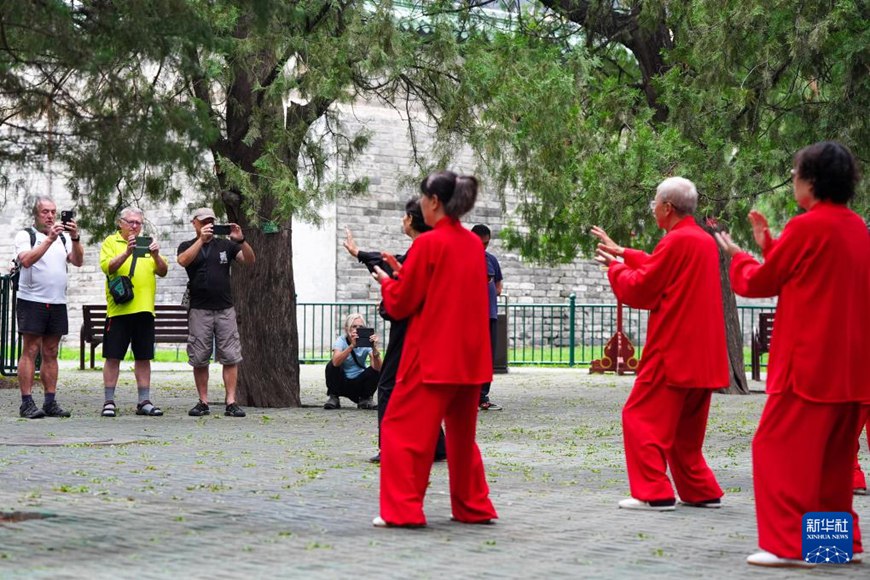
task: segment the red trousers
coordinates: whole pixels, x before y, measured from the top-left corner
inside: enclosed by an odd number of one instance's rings
[[[854,519],[854,553],[862,552],[858,515],[853,510],[852,474],[856,440],[861,428],[862,408],[858,403],[823,404],[810,402],[790,392],[769,395],[752,445],[754,487],[760,548],[783,558],[802,559],[802,518],[806,512],[850,512]]]
[[[860,453],[860,432],[857,443],[857,451],[854,462],[853,479],[853,489],[867,489],[867,485],[865,475],[861,468],[858,457],[858,453]],[[868,445],[868,449],[870,449],[870,406],[865,405],[863,409],[865,419],[861,421],[861,425],[866,425],[866,432]]]
[[[662,366],[653,363],[640,372],[622,412],[625,453],[631,496],[642,501],[674,499],[674,491],[666,472],[669,466],[678,494],[683,501],[696,502],[720,498],[723,494],[712,471],[707,465],[702,452],[712,391],[707,389],[669,387],[665,385]]]
[[[424,525],[426,521],[423,506],[440,425],[443,419],[447,435],[446,439],[452,512],[455,519],[465,522],[476,522],[498,518],[489,496],[489,490],[479,449],[475,441],[480,385],[441,385],[425,384],[421,381],[419,364],[415,360],[405,374],[396,383],[382,426],[381,460],[380,515],[387,523],[398,525]],[[415,356],[406,349],[402,356]]]

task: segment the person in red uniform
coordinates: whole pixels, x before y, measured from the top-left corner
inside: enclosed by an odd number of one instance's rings
[[[861,468],[858,457],[860,450],[861,442],[859,433],[858,448],[858,452],[855,457],[853,476],[853,493],[857,495],[867,495],[867,486],[865,474]],[[866,423],[866,429],[868,448],[870,448],[870,407],[864,412],[868,417],[864,423]]]
[[[384,309],[394,319],[408,319],[407,334],[393,393],[382,424],[380,515],[373,520],[374,526],[426,526],[423,506],[440,423],[445,422],[452,518],[462,523],[489,523],[498,516],[490,500],[482,459],[475,440],[480,387],[493,378],[489,341],[487,270],[481,239],[463,227],[459,219],[473,208],[477,195],[477,179],[445,171],[430,174],[421,184],[420,202],[425,222],[434,229],[417,237],[401,266],[390,256],[385,256],[394,272],[399,272],[395,280],[376,267],[376,274],[381,284]]]
[[[857,515],[853,510],[852,475],[856,446],[870,398],[870,375],[866,371],[866,359],[870,346],[870,235],[863,219],[847,207],[859,179],[857,161],[847,148],[836,142],[820,142],[800,150],[795,156],[793,174],[794,199],[805,212],[789,220],[778,240],[771,237],[765,217],[754,211],[748,216],[764,258],[763,264],[744,252],[724,233],[716,234],[720,244],[732,257],[730,276],[734,292],[745,297],[778,297],[766,385],[768,396],[753,443],[753,471],[760,552],[748,556],[747,563],[764,566],[809,566],[802,553],[802,516],[808,512],[852,512],[854,520],[854,559],[860,561],[862,549]]]
[[[667,231],[651,255],[616,245],[600,227],[594,227],[591,233],[600,239],[596,259],[608,267],[608,276],[616,298],[631,307],[650,310],[646,342],[635,383],[623,409],[624,444],[631,497],[619,502],[619,508],[661,511],[674,511],[676,500],[667,472],[669,467],[682,504],[694,507],[719,508],[723,493],[702,453],[712,391],[730,385],[720,277],[718,248],[713,238],[698,225],[693,216],[699,198],[694,183],[682,177],[672,177],[661,182],[651,205],[658,227]]]

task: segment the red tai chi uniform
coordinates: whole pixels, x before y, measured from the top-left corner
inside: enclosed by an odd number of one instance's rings
[[[712,390],[729,386],[728,363],[717,246],[715,241],[689,215],[676,224],[661,240],[651,255],[637,250],[625,249],[624,263],[611,263],[608,274],[616,297],[631,307],[650,310],[647,335],[636,381],[623,410],[623,429],[628,476],[632,498],[643,501],[669,500],[676,497],[666,472],[669,466],[680,498],[688,503],[719,499],[723,494],[702,453]]]
[[[397,525],[422,525],[426,523],[423,505],[440,424],[445,422],[452,512],[455,519],[465,522],[478,522],[496,518],[497,514],[490,500],[481,456],[475,440],[480,386],[493,378],[489,336],[487,272],[483,246],[479,238],[453,218],[445,217],[438,221],[433,230],[418,237],[409,252],[397,280],[387,279],[381,283],[384,308],[395,319],[409,318],[408,329],[393,394],[382,424],[380,515],[387,523]]]
[[[853,512],[854,522],[854,553],[862,552],[857,515],[852,510],[852,475],[857,442],[866,408],[860,404],[870,402],[870,377],[866,364],[870,341],[870,235],[862,218],[843,205],[820,200],[806,213],[790,219],[778,240],[765,250],[763,265],[743,251],[733,256],[730,274],[734,292],[747,297],[779,296],[772,335],[766,388],[769,395],[753,443],[753,471],[760,548],[783,558],[802,559],[802,519],[804,512]]]
[[[853,474],[853,490],[867,490],[867,483],[865,475],[859,463],[858,454],[856,454],[855,458]],[[870,406],[865,407],[866,425],[866,430],[868,449],[870,449]],[[858,450],[860,453],[860,435],[859,433]]]

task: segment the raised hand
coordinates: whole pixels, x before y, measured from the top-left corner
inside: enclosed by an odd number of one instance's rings
[[[768,222],[765,216],[756,210],[751,210],[748,216],[752,229],[754,239],[761,250],[766,251],[772,243],[773,239],[770,233]]]
[[[357,257],[359,252],[359,248],[356,244],[350,229],[347,227],[345,228],[346,234],[346,238],[343,244],[345,248],[353,257]]]
[[[598,249],[603,250],[607,253],[613,256],[621,256],[624,254],[625,248],[615,243],[603,229],[598,226],[593,226],[590,231],[592,235],[600,239],[602,241],[598,245]]]
[[[722,249],[731,256],[733,256],[737,253],[742,251],[742,249],[734,243],[730,235],[726,232],[714,232],[714,237]]]
[[[390,267],[392,269],[394,277],[397,277],[402,268],[402,266],[397,260],[394,255],[386,252],[382,252],[382,257]]]

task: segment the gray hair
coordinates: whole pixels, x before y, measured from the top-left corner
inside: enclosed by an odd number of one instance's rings
[[[659,198],[661,202],[668,202],[673,206],[677,213],[685,216],[694,214],[698,204],[698,195],[696,187],[692,181],[682,177],[670,177],[661,182],[657,187],[656,194]]]
[[[141,209],[128,206],[121,210],[119,215],[119,219],[123,219],[127,217],[131,214],[137,214],[140,218],[144,220],[144,213]]]
[[[354,320],[358,319],[362,320],[363,325],[365,325],[365,319],[362,314],[363,313],[357,312],[353,312],[348,315],[345,319],[344,328],[345,331],[349,336],[350,332],[351,326]]]
[[[56,206],[56,203],[53,198],[47,195],[41,195],[36,197],[32,210],[32,212],[35,219],[39,214],[39,207],[44,203],[50,203]]]

